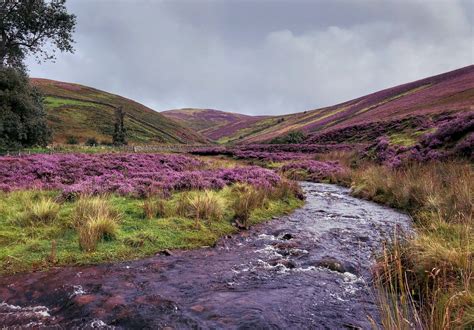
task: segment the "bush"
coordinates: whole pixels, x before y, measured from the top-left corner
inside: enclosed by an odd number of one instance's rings
[[[105,239],[107,240],[114,239],[118,230],[118,223],[120,220],[120,214],[113,209],[105,197],[95,197],[83,196],[77,201],[73,216],[73,224],[79,236],[79,244],[82,250],[89,252],[96,250],[97,245],[100,240]]]
[[[97,146],[99,144],[96,138],[92,137],[93,138],[88,138],[85,143],[86,146]]]
[[[28,201],[27,203],[25,212],[20,215],[19,221],[21,225],[27,226],[31,226],[49,224],[53,223],[58,217],[60,206],[50,198],[43,198],[38,201]]]
[[[66,143],[70,145],[75,145],[79,144],[79,140],[74,136],[68,136],[66,139]]]
[[[275,144],[295,144],[303,142],[306,138],[306,134],[305,133],[301,131],[296,130],[288,133],[287,135],[275,138],[270,141],[270,143]]]
[[[36,89],[30,86],[27,76],[20,71],[10,68],[5,68],[1,67],[0,73],[0,149],[14,149],[26,147],[39,146],[45,147],[51,140],[51,132],[47,125],[46,114],[43,108],[42,96]]]

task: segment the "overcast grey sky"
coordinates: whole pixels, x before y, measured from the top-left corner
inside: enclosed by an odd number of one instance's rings
[[[474,11],[473,0],[383,0],[245,1],[212,1],[68,0],[68,9],[77,16],[76,54],[59,54],[56,63],[36,64],[33,60],[29,60],[30,76],[80,83],[134,99],[158,111],[175,108],[190,107],[210,108],[252,114],[279,114],[308,110],[341,102],[385,88],[468,65],[474,62],[474,37],[473,33]]]

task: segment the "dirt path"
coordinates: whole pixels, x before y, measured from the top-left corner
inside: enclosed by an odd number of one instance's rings
[[[52,326],[73,327],[163,328],[174,329],[192,328],[291,329],[320,328],[370,328],[369,315],[378,321],[378,313],[370,283],[373,253],[380,248],[385,237],[393,235],[395,227],[409,228],[410,220],[408,216],[379,205],[350,197],[347,189],[325,184],[301,183],[308,199],[306,205],[290,215],[259,226],[235,236],[222,239],[216,247],[191,251],[175,251],[171,256],[161,255],[139,261],[97,266],[60,268],[46,273],[38,273],[0,278],[0,326]]]

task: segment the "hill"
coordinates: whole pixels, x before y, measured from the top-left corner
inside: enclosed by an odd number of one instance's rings
[[[226,142],[226,137],[231,136],[237,132],[250,126],[259,121],[269,117],[263,116],[252,116],[210,109],[185,108],[181,109],[169,110],[160,112],[165,116],[187,126],[212,140],[222,142]]]
[[[388,133],[392,130],[402,135],[393,137],[409,144],[411,139],[422,134],[422,129],[430,126],[430,122],[435,121],[455,112],[474,110],[474,64],[460,69],[379,91],[356,99],[332,106],[283,116],[263,118],[246,127],[229,132],[220,139],[231,142],[240,143],[256,143],[270,141],[275,138],[283,136],[292,131],[298,130],[307,133],[307,142],[358,142],[369,141],[374,138],[374,129]]]
[[[198,133],[190,130],[180,124],[141,104],[129,99],[89,87],[76,84],[36,78],[31,78],[32,84],[39,88],[45,96],[44,102],[48,117],[48,121],[53,130],[53,142],[58,143],[63,143],[72,135],[81,142],[93,137],[99,141],[110,142],[114,127],[115,113],[114,107],[122,106],[126,114],[125,121],[129,137],[129,142],[133,144],[174,143],[184,143],[191,144],[208,142],[206,138]]]

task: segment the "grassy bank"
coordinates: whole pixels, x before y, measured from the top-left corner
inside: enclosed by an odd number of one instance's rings
[[[166,196],[156,196],[145,199],[139,199],[112,195],[95,197],[85,196],[73,201],[61,201],[59,192],[35,190],[0,193],[0,267],[3,274],[44,269],[52,266],[90,264],[113,261],[128,260],[152,255],[162,250],[180,248],[187,249],[213,245],[221,237],[239,230],[232,222],[236,222],[241,226],[249,226],[289,212],[301,205],[302,201],[295,197],[295,187],[289,183],[285,183],[271,191],[265,192],[251,186],[239,184],[216,191],[210,190],[179,192]]]
[[[434,162],[421,164],[415,163],[396,169],[360,161],[352,153],[333,153],[317,157],[320,161],[336,160],[345,168],[341,171],[325,175],[322,181],[351,186],[353,195],[406,211],[414,218],[415,234],[394,240],[385,250],[376,268],[376,277],[380,295],[380,305],[385,329],[410,329],[414,328],[433,329],[472,329],[474,325],[474,296],[473,283],[474,232],[473,219],[474,173],[472,164],[465,162]]]
[[[368,199],[407,211],[413,217],[417,234],[404,240],[396,240],[384,253],[377,270],[378,278],[381,294],[381,304],[385,329],[409,329],[415,327],[435,329],[474,328],[474,291],[472,287],[473,276],[474,238],[473,216],[474,174],[471,164],[454,162],[413,164],[402,169],[392,169],[382,166],[370,165],[351,171],[353,195]]]

